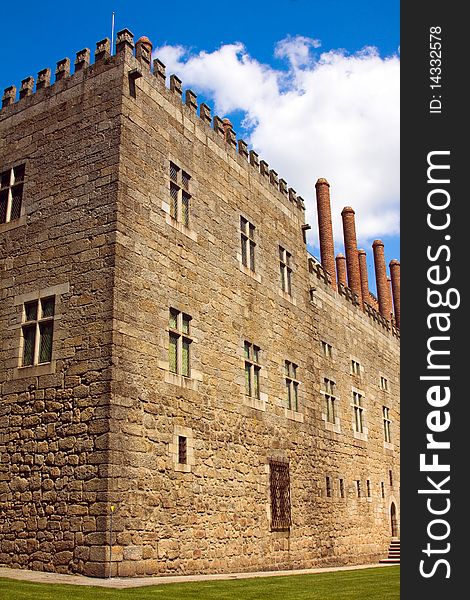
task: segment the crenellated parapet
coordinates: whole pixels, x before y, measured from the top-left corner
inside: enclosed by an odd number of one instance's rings
[[[192,114],[198,115],[203,124],[213,130],[217,137],[225,141],[227,151],[236,153],[242,158],[274,188],[295,206],[304,211],[305,207],[304,199],[292,188],[288,186],[286,181],[278,176],[277,172],[269,167],[268,163],[259,157],[255,150],[249,150],[248,145],[243,139],[238,139],[230,120],[213,114],[210,107],[205,102],[198,105],[197,96],[193,90],[189,89],[184,90],[182,81],[174,73],[167,77],[165,64],[157,58],[154,58],[152,65],[148,64],[148,69],[160,84],[169,90],[176,98],[182,102]],[[167,78],[169,82],[167,87]]]
[[[367,315],[371,320],[379,325],[393,336],[399,339],[400,335],[398,324],[394,318],[390,320],[386,319],[372,304],[375,298],[371,292],[368,298],[370,302],[363,300],[361,305],[359,295],[356,293],[342,281],[338,280],[336,289],[332,285],[332,278],[330,274],[315,257],[311,256],[308,259],[308,265],[309,273],[314,276],[326,291],[331,290],[331,293],[337,293],[337,298],[345,301]],[[310,289],[310,297],[313,300],[317,291],[317,285],[313,285]]]
[[[1,110],[2,114],[7,114],[8,110],[26,100],[46,92],[49,88],[51,93],[58,91],[55,87],[58,84],[74,78],[77,74],[85,72],[99,64],[105,64],[109,62],[111,57],[110,46],[110,40],[106,38],[97,42],[94,54],[94,64],[90,64],[90,50],[87,48],[77,51],[74,63],[74,74],[71,73],[71,61],[67,56],[57,62],[53,76],[55,81],[52,81],[52,70],[48,67],[38,71],[36,79],[30,76],[22,80],[17,99],[17,88],[13,85],[5,88],[2,100],[2,105]]]
[[[71,74],[71,60],[66,57],[57,62],[51,82],[51,68],[46,68],[38,72],[36,80],[31,76],[22,81],[17,100],[17,88],[13,84],[5,89],[2,99],[1,113],[6,115],[11,108],[38,94],[52,94],[59,90],[57,86],[68,85],[65,83],[79,76],[83,77],[99,65],[108,65],[112,66],[125,57],[134,58],[138,64],[128,75],[134,89],[136,79],[142,77],[145,71],[154,76],[156,82],[169,91],[193,116],[197,114],[203,124],[214,131],[217,137],[226,144],[226,152],[233,152],[247,162],[265,181],[282,195],[291,204],[304,212],[305,206],[304,199],[277,174],[253,149],[249,150],[246,142],[242,139],[238,139],[232,125],[228,119],[211,114],[211,109],[205,102],[198,105],[197,96],[191,89],[183,90],[183,83],[176,74],[170,74],[167,87],[166,66],[156,57],[152,62],[152,42],[144,36],[134,43],[134,37],[130,29],[122,29],[116,35],[115,52],[112,56],[110,40],[105,38],[97,42],[92,63],[90,49],[85,48],[77,52],[74,62],[74,72]]]

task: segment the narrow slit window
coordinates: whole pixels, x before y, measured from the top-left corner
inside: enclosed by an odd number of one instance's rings
[[[255,262],[256,248],[255,233],[256,229],[255,226],[242,216],[240,218],[240,229],[241,251],[242,264],[253,272],[255,272]]]
[[[362,497],[361,483],[360,480],[356,480],[356,483],[357,497],[360,498]]]
[[[280,283],[282,291],[286,292],[287,294],[292,295],[292,255],[286,249],[279,245],[279,253],[280,275]]]
[[[187,437],[183,436],[178,436],[178,462],[181,464],[187,464]]]
[[[329,476],[326,476],[326,495],[327,497],[331,497],[332,495],[331,484],[331,480]]]

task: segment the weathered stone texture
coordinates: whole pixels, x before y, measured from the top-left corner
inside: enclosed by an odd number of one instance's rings
[[[266,177],[195,112],[146,69],[131,87],[127,73],[140,65],[130,51],[107,59],[5,108],[1,115],[3,169],[26,161],[25,217],[19,226],[0,233],[2,280],[0,378],[2,394],[0,436],[0,562],[18,567],[101,576],[109,572],[109,532],[113,505],[112,573],[122,576],[291,568],[366,562],[386,554],[390,536],[390,502],[398,503],[398,342],[387,330],[310,272],[303,236],[304,213],[300,201],[273,177]],[[32,368],[18,369],[21,308],[14,298],[51,286],[64,286],[54,336],[54,370],[46,374]],[[293,523],[289,532],[270,531],[269,457],[289,460]],[[191,316],[191,378],[172,375],[168,366],[168,320],[170,306]],[[190,220],[187,228],[170,217],[170,160],[190,175]],[[261,398],[256,403],[245,395],[243,340],[261,347]],[[337,382],[341,432],[326,428],[321,382],[330,375]],[[240,215],[256,226],[256,275],[241,265]],[[364,390],[368,441],[353,437],[351,387]],[[300,383],[298,412],[286,410],[284,361],[297,363]],[[291,252],[293,262],[292,297],[281,291],[279,280],[279,245]],[[188,435],[188,469],[175,469],[175,438],[181,430]],[[391,406],[393,446],[383,447],[382,403]],[[371,480],[371,498],[356,498],[353,482]],[[352,356],[364,367],[360,381],[349,373]],[[321,339],[331,344],[334,352],[330,363],[321,354]],[[378,390],[380,375],[389,378],[390,392]],[[325,476],[332,477],[333,497],[326,497]],[[346,498],[339,498],[338,478],[344,478]],[[386,499],[381,499],[381,481],[385,481]],[[395,478],[393,488],[388,485],[389,469]]]

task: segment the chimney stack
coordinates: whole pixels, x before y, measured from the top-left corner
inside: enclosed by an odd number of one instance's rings
[[[363,302],[369,302],[369,286],[368,281],[367,258],[366,252],[363,248],[358,250],[359,267],[360,275],[361,287]]]
[[[338,284],[343,284],[341,285],[347,286],[346,265],[346,258],[342,253],[338,253],[336,257],[336,264],[337,276]]]
[[[389,264],[390,274],[391,274],[392,288],[394,311],[396,324],[397,328],[400,328],[400,262],[394,258]]]
[[[350,207],[344,207],[342,212],[344,239],[344,243],[346,255],[346,260],[348,280],[348,285],[352,291],[352,292],[357,294],[360,306],[363,307],[363,303],[361,286],[361,282],[356,235],[354,210]]]
[[[326,179],[320,177],[315,184],[316,189],[317,209],[319,233],[320,252],[322,267],[331,275],[331,283],[333,288],[337,290],[335,270],[334,244],[331,214],[330,197],[329,189],[330,185]]]
[[[377,290],[379,305],[379,313],[389,321],[391,318],[391,301],[390,286],[387,277],[384,250],[384,243],[380,240],[375,240],[373,243],[373,248],[375,268]]]

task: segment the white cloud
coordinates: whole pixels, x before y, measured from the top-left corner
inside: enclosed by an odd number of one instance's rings
[[[249,55],[242,43],[224,45],[214,52],[190,53],[182,47],[165,46],[157,49],[154,54],[167,65],[167,72],[177,72],[185,85],[213,100],[216,113],[222,117],[240,109],[245,115],[243,125],[249,130],[242,135],[262,157],[306,199],[307,209],[306,219],[312,226],[310,243],[317,244],[317,225],[314,185],[318,177],[325,177],[330,181],[336,241],[340,242],[342,237],[340,212],[343,206],[350,205],[356,210],[356,224],[360,244],[367,244],[378,236],[398,234],[399,228],[399,56],[382,58],[374,48],[365,48],[352,56],[341,50],[324,52],[315,57],[312,51],[320,46],[318,40],[297,36],[280,40],[275,49],[275,56],[288,62],[287,71],[262,64]]]
[[[275,56],[278,58],[287,58],[293,68],[297,68],[308,65],[312,60],[310,52],[310,48],[318,48],[322,45],[319,40],[314,39],[302,36],[289,36],[277,43],[275,50]]]

